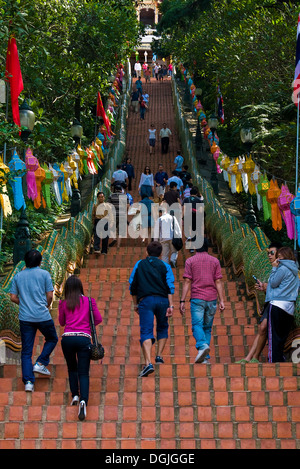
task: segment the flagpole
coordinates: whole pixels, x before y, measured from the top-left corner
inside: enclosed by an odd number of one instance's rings
[[[96,141],[97,131],[97,104],[96,106],[95,121],[95,139]],[[96,97],[96,101],[97,103],[97,99]]]
[[[297,128],[296,147],[296,165],[295,184],[295,196],[297,196],[298,186],[298,168],[299,148],[299,112],[300,98],[300,94],[298,94],[297,97],[298,102],[297,103]],[[295,218],[295,229],[294,248],[294,252],[296,252],[297,238],[296,220],[296,216]]]
[[[3,220],[3,210],[1,205],[0,224],[0,253],[2,250],[2,238]],[[5,84],[5,91],[6,109],[6,123],[8,119],[8,93],[9,95],[8,89],[8,85],[6,81]],[[3,163],[5,164],[6,162],[6,158],[7,144],[5,140],[4,145]]]

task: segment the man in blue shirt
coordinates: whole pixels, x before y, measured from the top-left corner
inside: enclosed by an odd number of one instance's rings
[[[183,183],[181,179],[177,176],[177,172],[176,171],[172,171],[172,177],[168,179],[168,186],[170,186],[171,182],[176,182],[177,184],[177,190],[178,188],[180,195],[183,189]]]
[[[154,316],[156,317],[157,327],[157,342],[158,340],[157,354],[155,361],[157,364],[164,363],[162,355],[168,336],[168,317],[173,316],[173,303],[172,296],[174,293],[174,276],[171,267],[166,263],[159,259],[162,252],[162,247],[161,243],[153,241],[147,247],[147,257],[137,262],[134,267],[129,279],[130,290],[134,303],[134,307],[140,318],[140,341],[145,361],[145,366],[139,376],[144,377],[154,372],[154,368],[151,362],[151,350],[155,340],[153,331],[154,323]]]
[[[40,373],[49,376],[51,372],[45,367],[49,364],[50,356],[56,345],[58,340],[53,320],[50,314],[49,309],[53,299],[53,285],[49,272],[40,268],[42,258],[41,253],[37,250],[30,250],[25,255],[25,259],[26,268],[14,276],[10,292],[11,297],[11,301],[19,305],[19,318],[22,346],[21,358],[22,366],[22,379],[25,385],[25,391],[33,391],[35,379],[34,373]],[[45,343],[43,349],[34,366],[32,364],[32,356],[34,341],[38,329],[45,336]]]
[[[155,174],[154,179],[155,184],[156,188],[156,192],[158,197],[163,194],[164,194],[165,188],[168,181],[168,174],[164,171],[163,166],[162,164],[159,164],[158,168],[158,172]]]
[[[179,151],[178,150],[177,155],[174,161],[175,166],[175,170],[177,173],[178,176],[181,171],[182,171],[182,167],[183,165],[184,159],[181,155],[181,152]]]

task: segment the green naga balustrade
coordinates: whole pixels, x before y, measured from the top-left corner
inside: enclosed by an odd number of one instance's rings
[[[175,120],[185,159],[197,182],[197,184],[204,198],[205,206],[205,226],[207,234],[217,247],[219,254],[223,259],[225,266],[232,266],[233,270],[236,275],[244,274],[247,294],[251,297],[255,297],[258,314],[261,313],[265,298],[265,294],[254,289],[255,283],[252,275],[267,283],[271,268],[266,251],[270,241],[262,230],[258,227],[251,229],[249,225],[245,223],[241,223],[236,217],[231,215],[222,205],[215,195],[212,187],[209,182],[200,175],[200,168],[196,156],[196,150],[192,140],[192,136],[182,110],[184,107],[183,98],[179,93],[176,82],[176,75],[172,77],[173,101],[175,112]],[[294,315],[295,321],[295,328],[291,334],[291,338],[300,337],[300,297],[298,296]],[[291,345],[292,339],[287,340],[286,351]]]
[[[92,218],[92,209],[96,199],[96,193],[102,189],[106,197],[110,194],[110,186],[111,174],[115,167],[124,157],[126,138],[126,122],[130,97],[131,83],[130,68],[127,64],[127,72],[126,89],[120,98],[118,118],[116,124],[114,141],[109,150],[101,181],[91,192],[90,198],[80,213],[70,218],[65,226],[53,231],[36,247],[42,254],[42,260],[41,267],[50,273],[54,287],[54,293],[57,298],[61,297],[66,279],[75,272],[76,268],[82,265],[84,257],[89,251],[93,231]],[[20,261],[6,276],[0,285],[0,337],[5,343],[8,348],[16,352],[21,351],[21,345],[18,314],[18,306],[10,301],[10,287],[14,275],[25,268],[25,261]]]

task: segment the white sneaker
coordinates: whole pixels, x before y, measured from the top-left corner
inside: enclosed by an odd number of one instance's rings
[[[81,420],[81,421],[85,419],[86,415],[86,405],[85,401],[81,400],[83,401],[80,401],[78,415],[79,420]]]
[[[195,363],[202,363],[207,355],[208,355],[210,351],[210,347],[208,346],[204,347],[206,348],[200,349],[199,348],[198,353],[195,360]]]
[[[79,396],[75,395],[72,400],[71,405],[72,406],[78,405],[79,401]]]
[[[50,371],[46,368],[47,367],[41,364],[37,363],[36,363],[33,368],[33,372],[43,374],[49,376],[51,375]]]
[[[28,392],[33,392],[34,390],[34,385],[31,381],[27,381],[25,384],[25,391]]]

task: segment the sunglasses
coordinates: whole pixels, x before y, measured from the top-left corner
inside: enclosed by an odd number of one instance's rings
[[[276,252],[272,250],[271,251],[267,251],[267,254],[270,255],[275,255]]]

